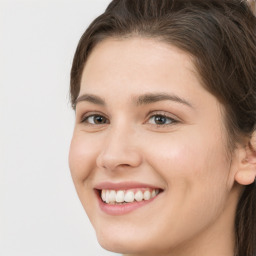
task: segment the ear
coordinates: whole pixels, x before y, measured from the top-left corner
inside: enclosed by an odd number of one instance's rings
[[[241,160],[240,159],[239,167],[235,175],[235,179],[239,184],[244,185],[249,185],[253,183],[255,181],[256,177],[256,131],[254,131],[251,137],[243,149],[244,153],[242,154],[243,156]]]

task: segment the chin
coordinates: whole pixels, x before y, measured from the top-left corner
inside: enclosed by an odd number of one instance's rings
[[[128,231],[123,228],[122,233],[119,232],[117,233],[113,231],[111,232],[102,232],[102,230],[97,233],[97,237],[98,241],[102,248],[109,251],[126,255],[126,254],[131,255],[143,255],[147,256],[154,255],[161,255],[159,254],[162,250],[164,256],[165,252],[163,250],[165,247],[165,244],[159,243],[160,241],[153,238],[153,233],[147,230],[143,234],[140,232]],[[166,248],[167,250],[171,248]]]
[[[150,243],[152,247],[152,243],[148,242],[140,237],[136,236],[136,234],[128,234],[125,232],[123,232],[123,235],[112,233],[112,235],[107,234],[103,234],[97,235],[97,237],[98,241],[102,248],[109,251],[122,254],[136,254],[143,255],[145,251],[145,247],[148,251]]]

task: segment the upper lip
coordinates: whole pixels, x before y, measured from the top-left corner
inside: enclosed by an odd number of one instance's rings
[[[144,188],[159,189],[164,190],[160,188],[153,185],[144,183],[134,182],[128,181],[130,182],[121,182],[117,183],[109,182],[103,182],[96,185],[95,185],[94,189],[101,190],[105,189],[120,190],[125,190],[139,188]]]

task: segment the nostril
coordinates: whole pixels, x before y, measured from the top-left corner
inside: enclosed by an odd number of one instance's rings
[[[125,167],[123,168],[132,167],[138,167],[142,162],[142,158],[140,154],[140,152],[132,151],[122,151],[120,150],[119,152],[107,151],[109,152],[104,152],[97,157],[96,163],[98,167],[107,170],[113,171],[119,168]]]

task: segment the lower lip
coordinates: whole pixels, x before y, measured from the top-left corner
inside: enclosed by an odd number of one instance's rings
[[[135,202],[123,204],[107,204],[103,202],[99,194],[100,193],[97,193],[97,197],[99,202],[100,209],[104,212],[110,215],[123,215],[131,212],[152,202],[153,201],[159,196],[159,194],[153,198],[149,200],[143,200],[139,202],[133,201]]]

